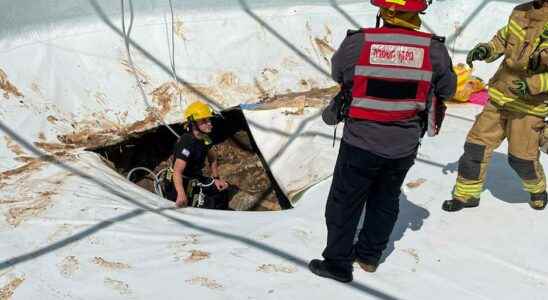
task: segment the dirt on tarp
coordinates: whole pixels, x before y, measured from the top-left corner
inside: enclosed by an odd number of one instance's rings
[[[339,92],[339,86],[332,86],[332,87],[320,89],[316,88],[312,88],[311,90],[303,92],[294,92],[281,95],[277,95],[269,98],[262,99],[261,103],[260,110],[267,110],[281,108],[285,108],[318,107],[322,107]]]
[[[4,91],[4,95],[3,93],[4,98],[8,99],[10,98],[10,94],[17,97],[24,97],[24,96],[17,88],[17,87],[10,82],[6,73],[1,69],[0,70],[0,89]]]

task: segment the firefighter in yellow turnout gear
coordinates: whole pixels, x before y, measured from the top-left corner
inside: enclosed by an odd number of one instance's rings
[[[539,148],[544,142],[544,119],[548,114],[548,29],[548,0],[538,0],[517,6],[513,11],[507,25],[498,31],[494,38],[488,43],[480,43],[468,55],[467,61],[470,66],[476,60],[492,62],[503,56],[503,62],[489,84],[490,101],[476,120],[468,135],[464,148],[465,152],[459,160],[458,177],[453,192],[453,199],[444,202],[442,208],[447,211],[457,211],[463,208],[478,206],[487,168],[493,152],[504,140],[508,138],[508,160],[510,165],[521,178],[524,189],[530,193],[530,206],[535,209],[544,209],[547,203],[546,184],[543,168],[539,162]]]

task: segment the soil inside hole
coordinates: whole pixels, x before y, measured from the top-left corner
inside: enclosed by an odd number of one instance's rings
[[[248,125],[242,112],[238,107],[223,111],[219,116],[212,118],[213,130],[210,136],[214,144],[213,151],[217,153],[221,178],[238,187],[239,191],[231,200],[230,207],[236,210],[271,211],[291,208],[290,202],[281,191],[265,163],[250,133]],[[143,167],[152,171],[156,174],[165,168],[170,167],[170,157],[177,139],[166,126],[160,126],[144,132],[131,135],[123,141],[117,144],[99,148],[87,149],[99,154],[119,173],[126,177],[131,170],[137,167]],[[154,193],[154,178],[146,171],[138,170],[133,172],[131,181]],[[184,132],[184,124],[173,124],[169,126],[180,135]],[[205,165],[204,174],[209,174],[208,164]]]

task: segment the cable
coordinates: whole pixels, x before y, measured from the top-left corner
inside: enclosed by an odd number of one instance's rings
[[[175,56],[175,22],[173,5],[171,0],[169,0],[169,4],[171,17],[171,35],[168,28],[168,23],[167,19],[164,13],[164,21],[166,25],[165,27],[168,47],[168,53],[170,61],[171,73],[172,76],[177,88],[179,83],[177,78],[178,78],[176,69]],[[178,88],[177,90],[179,98],[179,104],[182,108],[183,102],[182,92],[180,94]]]
[[[161,170],[156,174],[151,170],[147,168],[143,167],[137,167],[130,170],[126,177],[128,181],[131,181],[131,177],[135,171],[139,171],[140,170],[148,172],[151,176],[152,176],[153,180],[154,189],[155,193],[164,198],[163,194],[161,184],[163,180],[160,176],[163,172],[167,171],[167,167]]]
[[[129,0],[130,16],[130,22],[129,26],[126,32],[125,15],[125,0],[120,0],[121,6],[122,28],[127,57],[128,57],[128,62],[132,70],[134,75],[142,97],[144,101],[147,106],[151,107],[141,82],[137,74],[137,71],[132,58],[130,48],[130,44],[129,42],[134,20],[134,12],[132,2],[133,1]],[[158,112],[157,109],[153,109],[154,112],[162,124],[166,127],[179,139],[180,137],[163,119]]]

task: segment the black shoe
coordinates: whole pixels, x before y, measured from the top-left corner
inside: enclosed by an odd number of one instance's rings
[[[543,210],[546,206],[548,202],[548,196],[546,192],[542,192],[544,193],[532,194],[531,195],[529,203],[529,204],[533,209],[538,210]]]
[[[466,201],[466,202],[456,199],[448,200],[443,202],[442,209],[449,212],[453,212],[458,211],[464,208],[470,208],[479,206],[479,199],[475,198],[471,198]]]
[[[341,272],[330,270],[328,268],[324,261],[316,259],[310,261],[308,266],[311,272],[319,276],[336,280],[345,283],[352,282],[353,278],[352,272]]]

